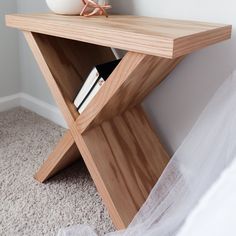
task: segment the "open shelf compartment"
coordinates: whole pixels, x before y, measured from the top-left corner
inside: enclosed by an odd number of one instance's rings
[[[47,35],[36,33],[32,33],[33,36],[45,60],[50,71],[53,76],[70,112],[70,113],[74,120],[79,116],[75,106],[73,105],[74,100],[90,72],[95,65],[105,63],[115,59],[115,56],[110,48],[96,45],[63,38]]]

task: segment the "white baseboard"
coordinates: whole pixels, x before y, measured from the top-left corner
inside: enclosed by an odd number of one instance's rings
[[[21,93],[20,96],[20,106],[21,106],[40,115],[49,120],[63,127],[67,128],[67,125],[59,109],[56,107],[52,105],[42,101],[36,98],[24,93]]]
[[[12,95],[4,97],[0,97],[0,112],[11,109],[20,105],[20,97],[19,95],[21,94],[16,94]]]
[[[7,110],[20,106],[25,108],[36,113],[45,118],[63,127],[67,128],[67,125],[61,113],[58,108],[54,106],[40,100],[27,94],[23,93],[20,93],[6,97],[0,98],[0,112],[3,111]]]

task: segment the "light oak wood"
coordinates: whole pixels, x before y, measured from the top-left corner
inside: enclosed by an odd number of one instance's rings
[[[144,113],[140,107],[128,110],[123,114],[115,117],[111,120],[105,122],[95,128],[90,130],[82,135],[86,145],[89,149],[94,162],[110,196],[114,209],[110,213],[113,219],[122,219],[118,222],[119,228],[125,228],[143,204],[151,190],[163,171],[169,160],[168,155],[162,146],[148,122]],[[109,209],[110,202],[105,202]]]
[[[71,101],[63,94],[58,85],[45,60],[40,48],[35,39],[33,33],[25,31],[24,30],[24,35],[30,47],[39,66],[41,70],[53,96],[64,117],[69,127],[73,123],[76,117],[78,117],[78,113],[76,111],[75,107],[73,107],[72,101]]]
[[[49,179],[50,178],[63,169],[71,165],[72,164],[81,157],[81,156],[75,143],[70,131],[67,131],[48,158],[41,167],[35,175],[35,179],[42,183]]]
[[[130,144],[132,148],[130,152],[130,157],[132,161],[140,161],[139,165],[149,156],[151,162],[156,158],[156,164],[152,163],[156,174],[151,174],[149,167],[151,164],[143,166],[143,171],[140,165],[140,176],[136,176],[137,173],[129,180],[126,175],[123,183],[117,182],[115,189],[122,191],[127,197],[130,193],[130,185],[132,190],[137,190],[132,193],[132,197],[127,200],[131,204],[129,208],[125,209],[119,203],[119,198],[115,198],[116,194],[112,193],[114,189],[109,186],[113,186],[114,178],[108,178],[106,173],[113,173],[113,169],[116,165],[116,162],[111,163],[119,158],[110,156],[109,157],[108,153],[104,155],[104,148],[108,148],[108,146],[112,144],[105,144],[103,136],[96,136],[97,130],[100,126],[86,132],[82,135],[75,120],[74,121],[73,112],[65,101],[69,99],[63,93],[61,89],[56,77],[55,78],[53,69],[64,65],[55,60],[54,62],[58,62],[51,68],[47,58],[50,55],[44,53],[44,47],[48,48],[48,43],[44,44],[43,41],[38,40],[38,36],[32,33],[25,32],[25,35],[37,61],[39,61],[46,80],[54,96],[57,101],[64,101],[60,108],[70,114],[65,114],[65,117],[71,117],[67,121],[72,135],[77,146],[94,181],[99,192],[103,198],[115,225],[120,229],[126,228],[142,204],[149,191],[156,181],[163,170],[169,159],[169,158],[160,143],[157,137],[153,137],[154,133],[148,124],[144,114],[140,110],[136,112],[133,111],[134,115],[130,119],[138,124],[133,130],[137,129],[136,133],[128,132],[124,140]],[[144,148],[147,152],[146,156],[143,154],[136,156],[135,149],[135,144],[137,148],[140,144],[139,141],[135,141],[135,135],[142,140],[149,140],[150,146],[145,147],[144,145],[138,149]],[[126,147],[120,147],[120,151],[116,146],[112,147],[111,148],[110,152],[119,151],[118,157],[123,152],[123,159],[125,158]],[[146,191],[144,187],[144,182],[140,182],[142,178],[147,181],[148,175],[147,177],[149,171],[151,181],[146,183]],[[129,113],[127,109],[127,114],[124,118],[118,116],[113,118],[116,120],[125,120]],[[119,142],[115,136],[112,136],[112,131],[110,135],[114,143]],[[133,68],[135,68],[133,60],[129,65]],[[102,150],[94,152],[93,151],[100,146]],[[126,162],[119,161],[123,167],[126,163]],[[123,186],[127,184],[128,188],[125,190]],[[110,170],[102,167],[103,165],[108,168],[112,168]],[[128,121],[122,121],[128,123],[123,125],[129,125]],[[108,120],[103,124],[109,124]],[[161,78],[155,77],[157,81]],[[110,162],[110,167],[106,164]],[[46,52],[50,52],[49,48]],[[175,61],[172,65],[176,65]],[[154,142],[150,142],[151,138]],[[66,71],[66,66],[63,67]],[[153,79],[154,77],[147,77]],[[136,195],[137,199],[133,197]],[[140,57],[139,53],[137,56]],[[138,133],[139,128],[140,133]]]
[[[69,127],[79,115],[73,103],[74,100],[85,79],[94,65],[104,63],[115,59],[115,58],[110,48],[73,41],[41,34],[32,33],[24,31],[24,34],[38,63],[51,91],[54,98],[61,110]]]
[[[180,57],[176,59],[169,59],[151,56],[132,52],[128,52],[116,69],[114,71],[101,89],[100,93],[98,93],[85,110],[77,119],[78,127],[81,133],[90,128],[102,123],[103,121],[108,120],[117,115],[121,114],[129,108],[141,103],[146,96],[170,73],[183,58]]]
[[[22,29],[52,93],[67,122],[69,129],[37,174],[36,178],[42,182],[72,162],[80,153],[107,208],[115,225],[119,229],[126,228],[145,200],[169,161],[169,157],[157,136],[152,129],[140,105],[144,98],[157,86],[161,83],[183,58],[187,54],[193,51],[217,42],[230,38],[231,32],[231,26],[227,25],[131,16],[112,16],[107,19],[102,17],[84,18],[76,16],[70,17],[47,14],[35,14],[31,15],[10,15],[6,17],[7,25]],[[73,101],[89,72],[94,65],[115,59],[109,47],[130,50],[108,79],[105,84],[81,115],[76,111]]]
[[[91,43],[111,47],[157,56],[169,58],[175,58],[192,52],[201,48],[230,38],[231,34],[231,25],[218,24],[189,21],[164,19],[158,18],[153,18],[137,16],[127,16],[113,15],[108,18],[102,17],[96,17],[88,18],[77,16],[66,16],[50,14],[41,14],[21,15],[10,15],[6,16],[6,21],[8,26],[19,28],[23,30],[41,33]]]
[[[93,67],[95,65],[115,60],[115,57],[110,48],[90,44],[46,35],[38,34],[33,32],[33,36],[36,42],[40,49],[41,53],[55,80],[67,104],[68,109],[69,108],[74,119],[78,117],[78,113],[73,103],[74,100],[83,84]]]

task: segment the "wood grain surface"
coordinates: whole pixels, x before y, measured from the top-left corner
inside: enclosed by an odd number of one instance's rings
[[[81,156],[72,136],[70,131],[67,131],[47,159],[40,168],[35,175],[35,179],[42,183],[44,182],[57,173],[63,169],[69,166],[74,162],[80,158],[81,158]]]
[[[111,47],[157,56],[169,58],[175,58],[184,55],[201,48],[230,38],[232,26],[228,25],[190,21],[164,19],[160,18],[155,18],[136,16],[112,15],[108,18],[102,17],[93,17],[89,18],[78,16],[66,16],[51,14],[19,14],[17,15],[6,15],[6,22],[8,26],[19,28],[23,30],[56,36]]]
[[[60,91],[63,96],[72,115],[74,119],[79,116],[79,115],[73,102],[86,79],[92,69],[95,65],[115,60],[115,57],[111,49],[106,47],[85,43],[41,34],[33,33],[33,36],[47,65],[57,84]]]
[[[103,123],[99,126],[83,134],[82,136],[86,145],[90,151],[94,163],[106,188],[109,197],[105,203],[107,207],[114,206],[110,211],[111,217],[117,221],[119,228],[126,228],[131,221],[144,202],[169,161],[169,157],[156,135],[150,126],[142,109],[139,106],[127,111],[124,114],[117,116],[110,120]]]
[[[52,46],[51,38],[37,34],[33,34],[29,32],[25,32],[26,38],[38,62],[52,93],[59,105],[67,121],[71,134],[99,191],[108,209],[114,223],[118,229],[122,229],[128,226],[133,217],[141,206],[145,200],[152,187],[156,182],[168,162],[169,158],[156,135],[151,128],[141,108],[128,109],[121,115],[113,116],[112,120],[104,122],[95,128],[81,134],[72,111],[68,103],[71,99],[66,92],[70,86],[68,81],[64,82],[65,78],[53,71],[57,69],[67,76],[71,70],[66,57],[54,58],[56,57],[55,45]],[[69,132],[62,140],[65,144],[59,143],[53,153],[45,163],[39,172],[41,176],[37,175],[41,181],[45,178],[49,177],[61,168],[55,160],[57,155],[61,161],[62,167],[66,162],[66,157],[72,143]],[[131,68],[136,68],[134,61],[132,61],[128,64]],[[126,201],[118,194],[120,191],[124,194]],[[67,80],[75,80],[75,78],[68,76]],[[63,50],[57,44],[57,50]],[[55,40],[58,43],[60,39]],[[63,62],[63,58],[65,58],[65,63]],[[79,84],[80,78],[78,73]],[[105,53],[104,55],[111,56]]]
[[[97,125],[119,114],[121,114],[129,108],[141,103],[146,96],[159,84],[164,80],[167,76],[177,65],[183,58],[171,59],[156,57],[132,52],[128,52],[106,82],[99,92],[90,103],[83,113],[77,118],[78,127],[81,133],[88,129]]]

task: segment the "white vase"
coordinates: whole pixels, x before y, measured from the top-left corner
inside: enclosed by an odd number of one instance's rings
[[[81,11],[84,5],[82,1],[83,0],[46,0],[46,2],[48,6],[53,12],[57,14],[70,15],[76,15],[80,14]]]

